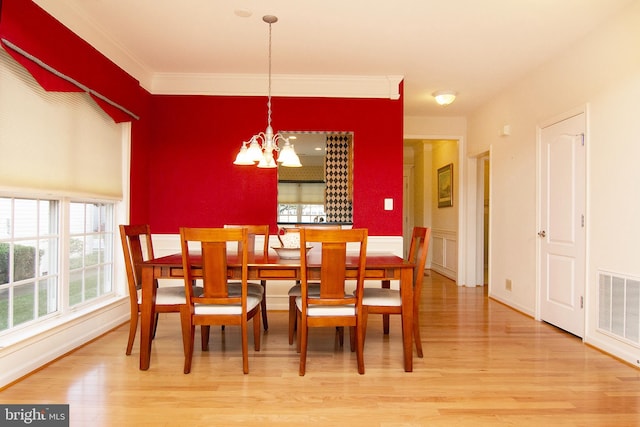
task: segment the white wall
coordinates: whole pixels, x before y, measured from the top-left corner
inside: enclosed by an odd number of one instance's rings
[[[640,24],[640,2],[635,2],[618,16],[558,57],[535,70],[470,116],[468,124],[468,155],[475,155],[491,149],[491,257],[490,294],[529,314],[535,314],[537,237],[536,210],[536,126],[548,119],[581,106],[588,105],[587,177],[587,265],[586,326],[585,341],[634,364],[640,356],[640,349],[597,332],[597,270],[602,269],[640,278],[640,198],[638,194],[640,147]],[[506,124],[511,125],[511,136],[499,137],[499,131]],[[513,281],[513,290],[508,293],[503,285],[507,277]]]

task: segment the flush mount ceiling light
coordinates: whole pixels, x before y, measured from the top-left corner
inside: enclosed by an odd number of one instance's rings
[[[268,58],[269,62],[268,85],[268,98],[267,105],[268,109],[267,126],[265,132],[261,132],[252,136],[249,140],[242,143],[241,149],[236,158],[233,164],[240,165],[256,165],[260,168],[277,168],[276,161],[287,167],[302,167],[299,158],[295,152],[293,144],[280,133],[274,133],[271,124],[271,27],[273,23],[277,22],[278,18],[272,15],[265,15],[262,20],[269,25],[269,43]],[[277,155],[277,160],[273,157]]]
[[[439,90],[441,91],[437,91],[432,94],[436,101],[439,105],[448,105],[452,103],[456,98],[456,92],[449,90]]]

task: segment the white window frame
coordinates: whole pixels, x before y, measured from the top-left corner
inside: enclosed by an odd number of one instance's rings
[[[10,325],[8,329],[0,331],[0,342],[4,344],[21,340],[40,332],[54,327],[77,316],[100,308],[122,297],[124,293],[122,280],[117,279],[123,275],[121,265],[118,260],[122,255],[118,248],[119,240],[117,233],[117,226],[121,203],[117,200],[91,198],[87,197],[53,197],[49,194],[42,194],[4,191],[0,190],[0,197],[31,200],[48,200],[57,203],[58,256],[56,268],[58,272],[56,289],[57,301],[57,310],[42,316],[34,318],[18,325]],[[69,299],[70,280],[71,274],[69,260],[71,233],[70,203],[97,204],[103,204],[111,208],[111,222],[108,229],[103,230],[109,238],[109,262],[102,263],[103,268],[109,269],[107,275],[110,279],[109,290],[91,299],[84,299],[80,303],[71,305]],[[12,237],[8,239],[0,239],[3,243],[25,240]],[[15,287],[15,281],[0,286],[3,289]],[[8,311],[12,314],[12,301],[10,297]],[[87,235],[97,235],[90,231]],[[36,238],[41,236],[32,236]]]

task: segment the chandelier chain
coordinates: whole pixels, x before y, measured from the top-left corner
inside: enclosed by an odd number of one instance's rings
[[[271,126],[271,70],[272,56],[271,51],[272,51],[271,47],[272,43],[271,41],[272,37],[272,23],[269,22],[269,32],[268,55],[268,104],[267,102],[268,108],[268,126]]]

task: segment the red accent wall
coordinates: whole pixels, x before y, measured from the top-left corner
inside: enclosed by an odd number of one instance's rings
[[[137,80],[131,76],[89,44],[66,27],[33,2],[28,0],[2,0],[0,4],[0,37],[9,41],[65,75],[70,77],[138,115],[140,114],[140,103],[144,94]],[[7,48],[12,55],[31,72],[34,77],[46,90],[76,91],[78,89],[27,59]],[[100,102],[99,104],[118,122],[130,120],[130,117],[107,104]]]
[[[178,96],[151,95],[149,122],[145,118],[133,126],[131,222],[149,222],[154,233],[177,233],[180,226],[221,226],[226,223],[268,223],[276,230],[277,176],[275,170],[236,166],[232,163],[243,141],[266,128],[267,110],[265,97]],[[368,227],[370,235],[402,236],[403,118],[402,100],[327,98],[285,98],[273,97],[272,102],[272,123],[274,130],[321,131],[352,131],[354,135],[354,162],[353,227]],[[383,211],[384,198],[394,198],[394,211]]]

